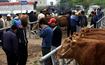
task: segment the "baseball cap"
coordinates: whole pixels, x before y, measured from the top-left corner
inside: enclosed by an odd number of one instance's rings
[[[48,24],[52,24],[50,23],[57,21],[53,18],[51,18],[48,23]]]
[[[7,16],[11,16],[9,13]]]

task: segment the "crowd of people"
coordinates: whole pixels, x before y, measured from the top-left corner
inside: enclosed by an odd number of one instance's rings
[[[87,23],[87,18],[84,13],[86,13],[84,11],[78,12],[78,9],[77,12],[72,12],[70,11],[68,16],[67,17],[67,37],[69,37],[70,29],[71,31],[71,35],[73,35],[73,32],[76,32],[76,25],[79,25],[77,26],[83,28],[87,26],[88,22]],[[92,11],[91,13],[91,17],[92,17],[90,25],[94,24],[95,29],[96,27],[96,22],[102,18],[103,14],[100,8],[98,8],[96,13],[96,10]],[[97,12],[97,16],[96,14]]]
[[[9,14],[8,14],[6,19],[4,20],[2,19],[2,15],[0,15],[0,28],[9,27],[11,26],[11,29],[7,29],[6,31],[8,32],[4,33],[2,32],[4,31],[0,31],[0,40],[2,40],[2,47],[4,51],[5,52],[7,57],[7,61],[8,65],[16,65],[18,62],[18,65],[26,65],[28,55],[27,48],[28,44],[27,46],[28,41],[26,35],[26,27],[28,23],[29,22],[24,21],[20,21],[19,16],[19,14],[15,14],[17,15],[13,16],[13,19],[11,19],[11,15]],[[40,34],[39,36],[43,38],[42,43],[42,54],[43,56],[50,52],[50,51],[55,49],[56,48],[61,45],[62,33],[60,26],[57,24],[56,19],[52,18],[50,19],[48,23],[43,19],[40,18],[51,16],[58,16],[56,11],[49,10],[49,11],[45,9],[43,9],[42,11],[41,9],[39,16],[38,14],[38,18],[36,15],[37,14],[32,11],[31,11],[29,15],[26,11],[26,13],[29,17],[29,21],[32,22],[39,20],[39,24],[42,29],[41,28]],[[80,26],[82,28],[86,27],[88,23],[87,21],[87,17],[85,16],[84,11],[78,12],[78,9],[77,12],[72,12],[70,11],[68,16],[67,17],[67,37],[71,36],[69,34],[71,29],[71,35],[73,35],[73,32],[76,32],[76,25]],[[100,7],[99,9],[98,7],[97,12],[96,11],[92,11],[91,14],[92,18],[91,21],[91,25],[94,24],[95,29],[96,27],[96,22],[102,18],[102,13]],[[55,57],[56,53],[52,55],[52,60],[50,56],[46,61],[45,59],[44,64],[46,65],[53,65],[54,62],[54,65],[59,65],[59,59],[58,61]],[[33,26],[34,25],[31,25],[31,31]],[[52,27],[50,27],[46,24],[48,24]],[[97,15],[95,14],[98,13]],[[52,61],[53,59],[53,63]]]

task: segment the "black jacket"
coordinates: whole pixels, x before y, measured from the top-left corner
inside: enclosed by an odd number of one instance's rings
[[[81,18],[80,23],[81,27],[86,27],[88,23],[87,21],[87,17],[84,15],[82,15]]]
[[[92,24],[96,24],[97,20],[98,22],[98,17],[96,16],[92,16],[91,22],[91,26]]]
[[[71,27],[71,22],[70,18],[71,16],[70,15],[66,17],[67,19],[67,26],[70,27]]]
[[[22,29],[19,27],[18,26],[17,34],[18,42],[23,44],[27,44],[28,42],[26,35],[26,29]]]
[[[53,38],[52,45],[57,47],[61,45],[62,33],[61,29],[59,25],[56,25],[53,30]]]
[[[30,14],[29,17],[29,21],[32,22],[37,21],[37,17],[33,14]]]
[[[16,55],[18,52],[18,40],[16,35],[12,29],[11,29],[5,33],[4,34],[2,37],[2,47],[4,51],[10,52],[14,52]]]

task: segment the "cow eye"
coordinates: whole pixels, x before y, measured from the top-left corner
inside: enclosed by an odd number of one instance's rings
[[[65,47],[62,48],[65,49]]]

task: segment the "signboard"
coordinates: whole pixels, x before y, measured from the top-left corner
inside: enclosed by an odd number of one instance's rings
[[[29,3],[26,1],[21,1],[21,5],[27,5]]]

